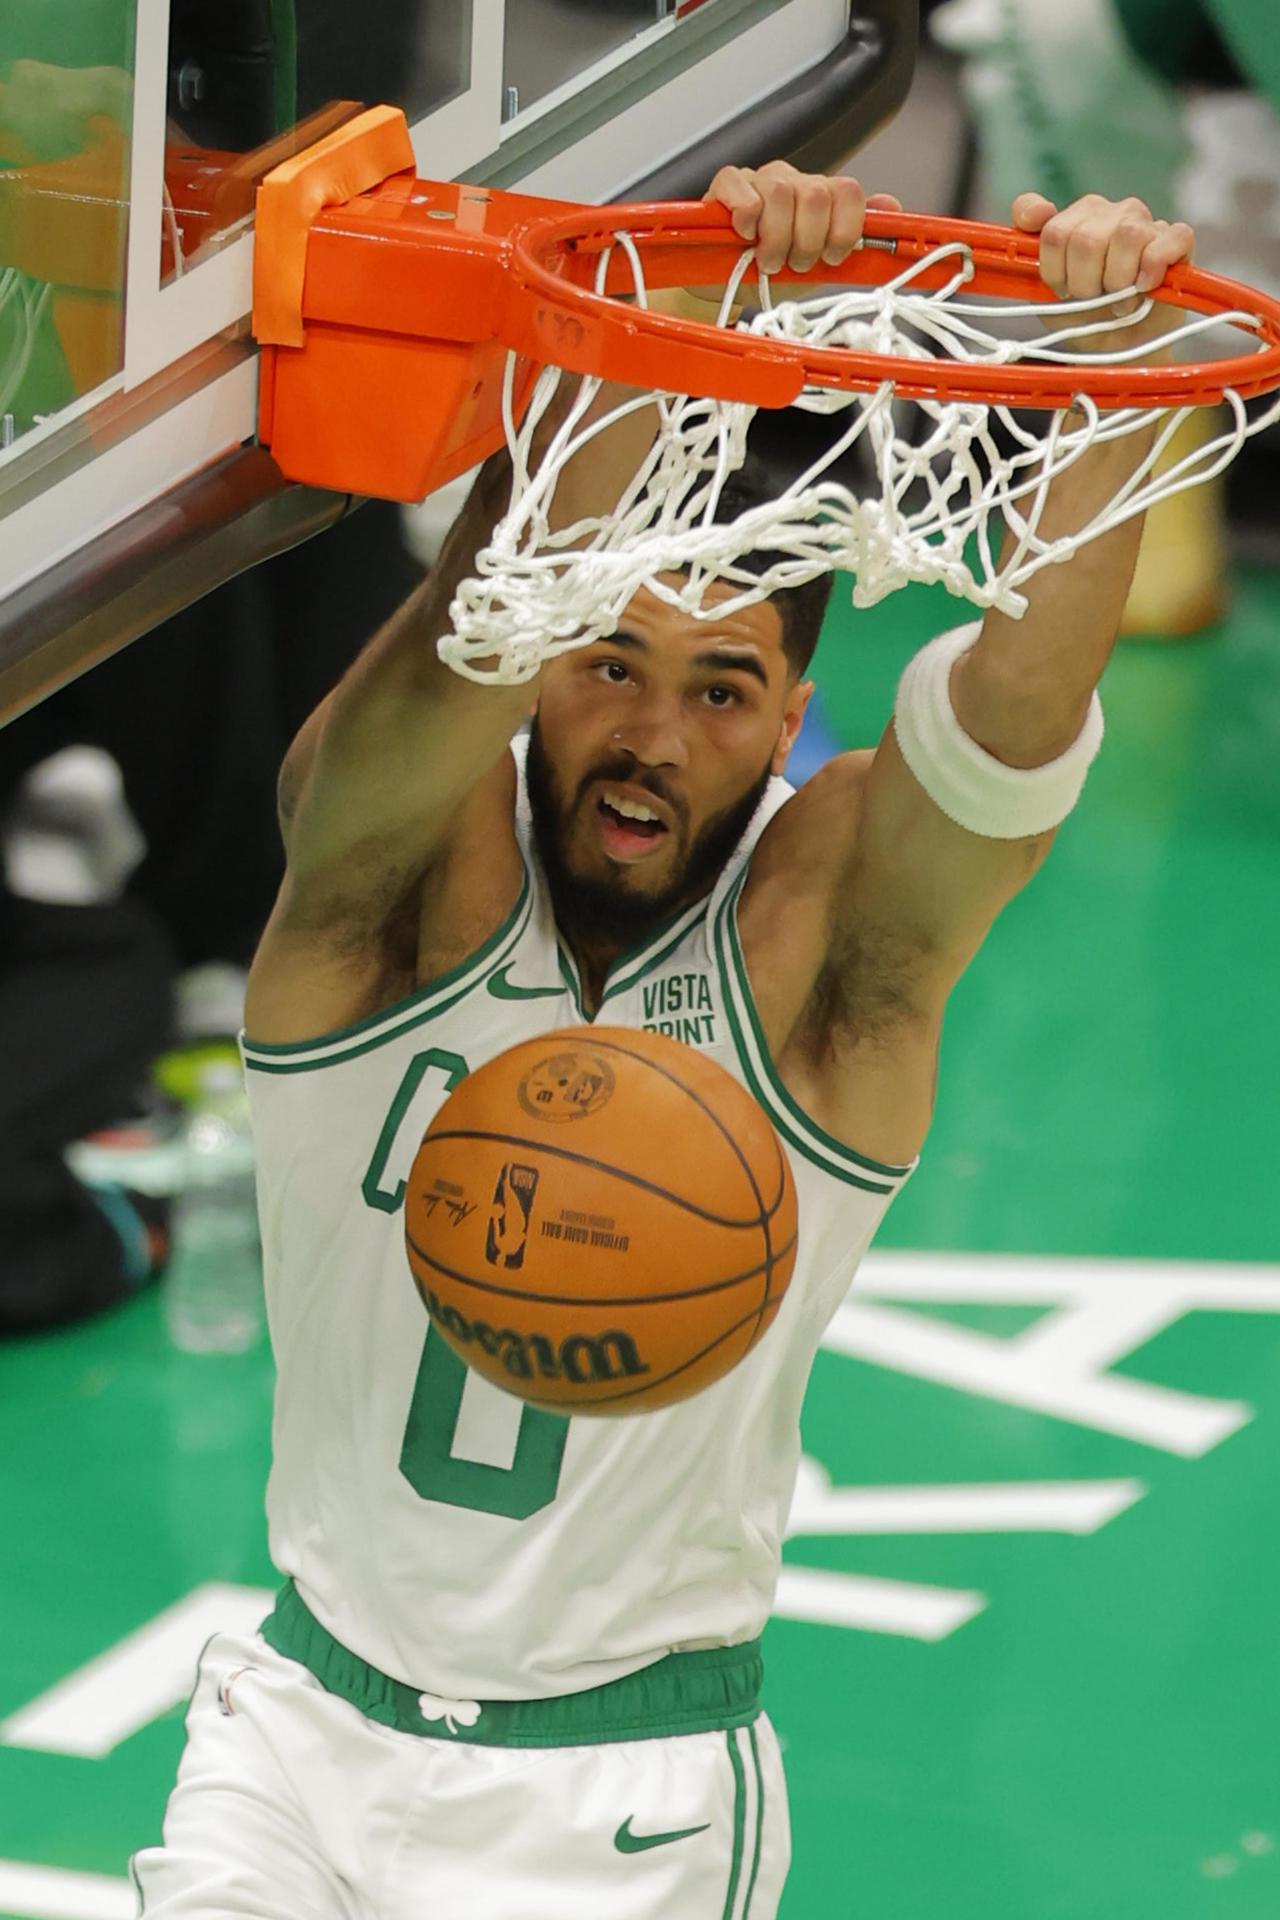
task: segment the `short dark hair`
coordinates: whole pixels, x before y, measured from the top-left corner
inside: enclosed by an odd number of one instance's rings
[[[798,680],[804,677],[816,648],[834,585],[834,573],[828,571],[797,587],[779,589],[769,597],[769,603],[776,607],[781,617],[783,650],[792,674]],[[744,555],[743,564],[755,572],[757,562],[764,568],[784,557],[768,553]]]
[[[767,603],[777,608],[782,628],[782,646],[789,668],[797,681],[805,675],[815,651],[834,584],[834,573],[829,570],[798,586],[780,589],[771,594]],[[767,501],[778,489],[770,486],[765,464],[749,454],[742,467],[725,481],[716,506],[715,521],[722,524],[736,520],[742,513]],[[736,564],[758,576],[787,558],[783,553],[755,548],[739,557]]]

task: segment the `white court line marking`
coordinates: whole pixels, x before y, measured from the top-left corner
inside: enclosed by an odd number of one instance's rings
[[[821,1463],[806,1454],[802,1459],[786,1537],[832,1535],[946,1534],[1038,1532],[1093,1533],[1137,1502],[1147,1489],[1138,1479],[1049,1482],[1034,1481],[990,1484],[835,1486]]]
[[[800,1621],[897,1635],[932,1642],[944,1639],[985,1609],[988,1601],[983,1593],[920,1585],[867,1576],[856,1576],[792,1565],[783,1565],[773,1608],[773,1615]]]
[[[206,1583],[61,1681],[0,1724],[0,1744],[90,1758],[102,1758],[135,1733],[187,1698],[194,1686],[196,1662],[203,1646],[216,1632],[251,1635],[270,1610],[275,1596],[272,1590],[221,1583]]]
[[[1074,1293],[1086,1291],[1123,1300],[1141,1294],[1166,1302],[1171,1294],[1181,1298],[1187,1310],[1280,1313],[1280,1264],[1264,1263],[1101,1258],[1090,1256],[898,1251],[870,1252],[861,1265],[850,1298],[867,1292],[880,1299],[1059,1305]]]
[[[1252,1406],[1145,1381],[1110,1370],[1192,1312],[1280,1315],[1280,1271],[1275,1265],[994,1255],[889,1253],[867,1256],[856,1283],[823,1334],[824,1347],[886,1368],[1188,1457],[1200,1457],[1252,1420]],[[945,1302],[1045,1304],[1053,1310],[1016,1335],[1000,1338],[911,1312],[911,1305]]]
[[[131,1881],[104,1875],[58,1869],[0,1860],[0,1912],[27,1920],[134,1920],[137,1910],[137,1896]]]

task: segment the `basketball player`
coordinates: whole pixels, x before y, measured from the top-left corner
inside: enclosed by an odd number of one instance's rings
[[[244,1050],[254,1105],[269,1308],[279,1374],[269,1504],[272,1553],[288,1584],[260,1634],[206,1647],[162,1844],[135,1861],[147,1920],[243,1915],[274,1920],[771,1920],[790,1859],[778,1742],[759,1707],[760,1653],[799,1452],[798,1417],[814,1351],[889,1203],[909,1175],[929,1125],[944,1005],[998,913],[1034,873],[1080,789],[1102,733],[1096,694],[1135,560],[1135,521],[1033,578],[1023,621],[998,615],[929,644],[909,667],[879,748],[838,757],[794,796],[782,778],[812,688],[805,678],[825,595],[813,587],[701,622],[640,591],[614,636],[558,658],[532,687],[479,686],[451,674],[435,656],[451,599],[502,503],[496,466],[480,482],[433,575],[371,644],[290,749],[279,786],[289,872],[251,973]],[[400,1208],[416,1144],[450,1087],[503,1048],[598,1015],[614,1025],[669,1026],[745,1081],[786,1142],[798,1187],[801,1233],[796,1273],[774,1326],[734,1372],[682,1405],[629,1418],[562,1418],[534,1410],[475,1377],[428,1326],[406,1265]],[[1062,210],[1032,192],[1014,203],[1015,223],[1040,236],[1042,277],[1064,297],[1156,285],[1192,242],[1137,203],[1085,198]],[[859,238],[866,201],[853,180],[809,178],[780,163],[719,172],[710,189],[765,268],[841,261]],[[1142,451],[1130,441],[1095,449],[1056,483],[1040,532],[1072,530],[1124,481]],[[603,451],[577,482],[595,502],[620,478]],[[514,739],[536,702],[527,749]]]

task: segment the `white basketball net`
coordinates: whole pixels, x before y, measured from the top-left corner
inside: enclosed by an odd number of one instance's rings
[[[804,411],[849,416],[823,453],[774,497],[722,524],[715,519],[723,487],[744,461],[753,405],[646,392],[584,425],[602,382],[585,377],[536,470],[530,466],[533,437],[556,393],[561,370],[544,369],[520,427],[513,420],[514,356],[508,363],[503,405],[513,470],[511,503],[451,605],[453,631],[439,642],[440,656],[465,677],[514,685],[532,678],[548,658],[610,635],[640,586],[696,617],[710,581],[727,581],[741,591],[714,604],[719,617],[838,567],[854,575],[853,605],[865,609],[908,582],[940,582],[959,597],[1018,617],[1027,605],[1021,589],[1032,576],[1162,499],[1220,474],[1247,438],[1280,417],[1280,398],[1251,420],[1239,395],[1227,394],[1229,421],[1219,434],[1158,474],[1156,464],[1193,407],[1102,411],[1084,394],[1073,413],[1049,412],[1036,432],[1008,408],[933,400],[898,402],[891,379],[870,393],[807,387],[794,404]],[[1065,326],[1013,340],[987,331],[992,320],[1043,319],[1045,308],[1031,303],[968,304],[954,298],[974,271],[968,248],[950,242],[881,288],[850,288],[777,304],[761,275],[762,311],[737,326],[765,338],[921,359],[1097,365],[1088,338],[1142,320],[1151,302],[1118,323],[1110,309],[1123,295],[1059,304]],[[656,405],[658,430],[651,448],[613,510],[553,531],[549,518],[559,475],[583,446],[629,412]],[[1091,522],[1067,538],[1046,541],[1037,532],[1051,483],[1093,445],[1145,430],[1159,421],[1155,443],[1131,478]],[[859,498],[829,470],[864,436],[874,456],[879,490]],[[1173,348],[1228,323],[1256,331],[1257,319],[1243,311],[1188,320],[1165,336]],[[956,271],[936,292],[912,286],[927,268],[953,256]],[[629,235],[619,232],[641,306],[647,305],[641,258]],[[725,325],[752,255],[745,252],[722,302],[718,324]],[[1106,356],[1108,366],[1141,360],[1151,349],[1145,344]],[[763,572],[743,567],[742,556],[761,551],[781,556]],[[604,289],[609,253],[602,256],[596,288]],[[1014,537],[1001,560],[1004,526]]]

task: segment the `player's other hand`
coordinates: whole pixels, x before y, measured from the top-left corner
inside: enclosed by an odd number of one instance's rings
[[[731,215],[734,228],[744,242],[754,247],[758,268],[765,274],[777,273],[784,265],[804,272],[821,262],[832,267],[840,266],[861,239],[867,209],[901,212],[901,203],[891,194],[866,195],[858,181],[848,176],[822,176],[803,173],[785,161],[773,161],[758,169],[728,166],[718,170],[703,200],[720,202]]]
[[[1014,198],[1011,222],[1022,231],[1040,236],[1040,277],[1060,299],[1083,300],[1136,288],[1144,296],[1160,286],[1170,268],[1193,257],[1195,235],[1187,224],[1156,219],[1144,202],[1134,197],[1115,202],[1098,195],[1085,195],[1061,210],[1039,192],[1026,192]],[[1156,339],[1176,321],[1175,309],[1159,304],[1139,327],[1123,329],[1113,341],[1131,347],[1145,338]],[[1137,303],[1132,299],[1117,301],[1114,311],[1118,317],[1132,312]],[[1096,351],[1105,351],[1107,340],[1093,342]]]

